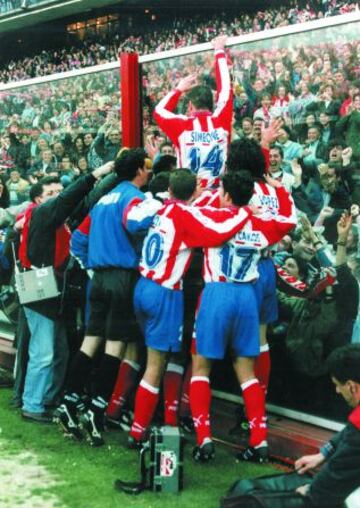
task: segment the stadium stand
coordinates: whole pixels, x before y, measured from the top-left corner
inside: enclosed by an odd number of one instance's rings
[[[267,9],[253,15],[245,13],[241,15],[226,14],[216,15],[205,20],[203,15],[196,15],[190,19],[186,18],[174,18],[172,22],[152,24],[150,30],[140,26],[132,26],[132,35],[123,37],[120,32],[111,30],[108,37],[97,37],[90,33],[83,41],[78,40],[76,45],[49,50],[45,49],[39,54],[30,54],[17,60],[11,59],[3,61],[0,70],[0,82],[4,83],[66,71],[117,60],[118,51],[135,51],[141,54],[145,54],[174,49],[208,41],[218,33],[225,32],[229,35],[235,36],[300,23],[307,21],[354,11],[358,2],[345,1],[324,3],[317,1],[311,2],[294,2],[291,8],[284,6],[277,9]]]

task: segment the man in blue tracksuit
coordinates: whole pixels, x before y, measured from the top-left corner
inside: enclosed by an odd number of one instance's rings
[[[103,444],[102,435],[104,414],[116,379],[121,358],[125,349],[136,343],[139,336],[132,306],[133,298],[133,290],[138,277],[139,256],[141,251],[141,241],[129,235],[124,225],[127,207],[143,200],[145,196],[140,189],[147,183],[150,172],[147,166],[146,153],[140,149],[133,149],[125,152],[115,163],[115,169],[121,183],[100,199],[73,235],[72,242],[72,250],[94,274],[90,296],[90,313],[84,341],[71,366],[64,398],[56,413],[57,420],[66,431],[80,438],[79,422],[77,414],[83,388],[92,366],[92,359],[101,343],[105,339],[105,352],[99,367],[93,394],[89,407],[81,416],[81,423],[92,445],[97,446]]]

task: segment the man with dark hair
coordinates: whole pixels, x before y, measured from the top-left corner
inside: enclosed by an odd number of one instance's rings
[[[233,107],[232,102],[232,91],[226,56],[224,49],[226,42],[226,36],[219,36],[213,40],[213,46],[215,50],[215,67],[217,84],[218,98],[215,111],[212,112],[213,105],[212,90],[206,86],[196,86],[197,76],[191,75],[184,78],[179,82],[175,90],[166,95],[155,108],[154,118],[159,126],[171,140],[175,147],[179,166],[187,168],[202,179],[204,186],[210,187],[217,183],[219,175],[224,171],[226,157],[231,130],[232,114]],[[189,116],[173,114],[173,112],[181,96],[184,92],[188,92],[189,104]]]
[[[212,91],[210,87],[206,85],[197,85],[192,88],[187,94],[188,99],[197,110],[206,110],[213,111],[213,98]]]
[[[174,155],[174,148],[171,142],[167,141],[165,141],[160,145],[159,150],[159,152],[160,156],[169,155],[175,156]]]
[[[149,184],[149,192],[151,192],[153,196],[157,196],[155,195],[159,193],[167,192],[169,187],[170,172],[166,171],[164,171],[159,173],[153,177]]]
[[[177,160],[175,156],[171,155],[162,155],[154,162],[153,169],[153,174],[155,175],[161,172],[165,172],[165,171],[169,172],[175,170],[177,165]]]
[[[258,266],[259,276],[254,286],[257,299],[260,322],[260,353],[255,362],[255,373],[266,396],[270,376],[271,364],[270,350],[267,340],[267,326],[277,319],[278,313],[276,291],[276,271],[268,250],[266,248],[262,253]],[[264,154],[265,150],[260,147],[256,141],[249,139],[242,139],[231,142],[227,163],[228,172],[238,171],[239,168],[245,168],[250,172],[254,182],[254,194],[250,203],[261,207],[264,213],[276,219],[278,218],[279,203],[275,190],[263,180],[266,173],[266,160]],[[244,460],[261,461],[262,457],[254,449],[241,455]],[[268,139],[268,142],[263,144],[270,145],[272,130],[275,135],[281,125],[277,120],[270,126],[264,140]],[[239,425],[244,423],[244,416],[240,414]]]
[[[315,124],[308,128],[307,137],[303,146],[304,150],[303,149],[302,159],[308,173],[312,173],[316,170],[316,166],[326,160],[328,156],[328,149],[327,144],[321,141],[321,127],[319,124]]]
[[[92,361],[102,342],[105,341],[105,353],[100,364],[91,400],[88,408],[81,416],[83,428],[93,446],[100,446],[104,442],[101,433],[104,427],[104,416],[115,382],[121,358],[126,350],[126,358],[137,363],[137,342],[139,335],[133,310],[133,290],[138,277],[137,272],[140,250],[139,241],[130,237],[126,221],[127,210],[131,203],[139,203],[146,197],[140,189],[147,183],[150,172],[147,166],[147,154],[141,149],[132,149],[123,152],[120,158],[116,160],[115,167],[120,183],[108,193],[100,199],[73,235],[72,242],[72,251],[85,267],[94,271],[90,296],[90,314],[84,340],[70,367],[64,398],[56,413],[57,420],[64,430],[78,438],[81,437],[77,413],[81,403],[81,395],[92,366]]]
[[[329,142],[329,163],[338,163],[341,167],[341,179],[344,183],[352,195],[352,199],[354,203],[359,202],[359,184],[356,175],[357,164],[352,162],[352,157],[353,153],[352,148],[348,146],[342,139],[334,139]]]
[[[227,172],[239,171],[239,168],[244,168],[251,173],[254,179],[258,179],[263,178],[266,170],[266,161],[263,153],[255,140],[248,138],[240,138],[242,139],[235,140],[230,144],[228,156],[226,163]]]
[[[190,264],[193,253],[193,248],[217,246],[227,240],[245,224],[249,216],[249,209],[231,209],[197,208],[188,206],[196,188],[197,177],[188,170],[182,169],[171,173],[169,185],[170,200],[159,206],[155,217],[151,216],[149,230],[144,242],[140,267],[141,277],[135,289],[134,303],[137,317],[143,331],[147,348],[147,366],[136,395],[134,421],[130,432],[129,443],[131,447],[140,447],[158,402],[160,382],[169,352],[177,352],[181,351],[183,319],[183,300],[182,283],[183,277]],[[127,226],[130,231],[136,232],[149,226],[149,217],[144,214],[145,203],[132,207],[127,216]],[[172,419],[164,422],[171,425],[177,424]]]
[[[53,178],[43,179],[36,187],[32,194],[34,202],[25,212],[19,256],[22,267],[29,270],[35,267],[54,267],[61,295],[64,290],[65,278],[64,273],[69,255],[70,233],[65,221],[77,206],[79,201],[91,190],[96,180],[111,171],[114,163],[110,163],[77,180],[64,191],[58,180]],[[59,394],[64,380],[67,364],[67,346],[63,320],[60,296],[55,298],[30,303],[23,306],[31,335],[29,347],[29,359],[25,382],[23,398],[23,418],[37,422],[48,422],[52,420],[45,411],[45,402],[52,403]]]
[[[319,122],[322,127],[321,140],[323,143],[328,144],[335,137],[334,124],[331,123],[331,116],[325,111],[319,113]]]
[[[39,204],[43,202],[44,195],[46,197],[55,195],[62,191],[62,185],[58,177],[54,177],[48,176],[49,177],[44,177],[38,182],[32,186],[29,192],[29,196],[30,200],[34,203]]]
[[[28,360],[28,350],[30,338],[30,334],[25,315],[24,309],[21,305],[19,308],[18,321],[16,331],[17,340],[16,365],[14,377],[14,381],[13,398],[12,403],[13,407],[22,407],[22,398]],[[58,190],[62,191],[62,187],[58,178],[46,177],[39,182],[33,185],[30,189],[29,196],[32,204],[28,205],[27,210],[31,209],[42,202],[44,195],[54,195]],[[25,211],[17,216],[17,220],[14,226],[15,239],[19,238],[24,226],[25,220]]]
[[[214,457],[214,447],[211,437],[209,409],[210,411],[211,394],[209,378],[213,360],[223,358],[229,345],[235,355],[234,369],[241,386],[250,427],[249,447],[237,457],[241,460],[256,460],[260,462],[266,461],[268,456],[266,419],[265,414],[265,394],[254,372],[254,362],[259,353],[259,315],[254,283],[259,278],[258,265],[261,249],[277,242],[296,225],[295,207],[289,195],[279,182],[267,177],[268,185],[275,193],[279,206],[277,218],[254,216],[223,246],[214,248],[206,248],[204,254],[204,272],[205,288],[202,294],[195,326],[196,334],[196,353],[193,357],[193,370],[190,389],[190,403],[198,442],[193,452],[194,459],[202,462],[210,460]],[[254,189],[254,182],[251,174],[247,171],[227,172],[221,179],[220,190],[221,206],[237,207],[246,205],[252,197]]]
[[[277,180],[282,183],[289,192],[292,192],[293,189],[297,188],[301,185],[302,179],[302,171],[301,167],[297,162],[297,160],[293,160],[291,163],[291,169],[293,174],[291,174],[284,169],[283,151],[281,147],[282,146],[274,145],[270,147],[269,154],[269,166],[268,170],[270,175]]]
[[[66,151],[64,143],[61,141],[56,141],[52,146],[52,150],[53,151],[49,150],[51,153],[51,158],[49,161],[44,161],[44,157],[43,160],[43,166],[45,162],[47,162],[47,166],[48,165],[55,162],[54,166],[57,167],[63,157],[66,156]],[[48,168],[46,167],[45,166],[44,171]]]
[[[347,425],[327,443],[321,448],[318,454],[300,457],[295,463],[295,468],[300,475],[321,465],[320,471],[314,477],[310,485],[305,485],[296,490],[305,496],[309,504],[303,504],[310,507],[337,508],[344,506],[345,499],[360,486],[360,356],[360,344],[352,344],[335,349],[329,357],[327,361],[328,370],[336,389],[337,393],[341,395],[353,410],[349,416]]]
[[[242,136],[240,137],[248,138],[252,139],[253,122],[252,118],[248,117],[244,117],[243,119],[242,117],[241,124]]]

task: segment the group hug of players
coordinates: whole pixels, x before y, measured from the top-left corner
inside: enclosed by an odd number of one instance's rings
[[[213,96],[210,87],[197,85],[195,76],[187,76],[156,107],[153,118],[176,147],[179,169],[171,172],[166,186],[169,194],[145,195],[141,190],[147,185],[151,171],[151,163],[142,149],[125,150],[115,162],[115,169],[120,182],[112,191],[101,198],[72,236],[71,251],[92,274],[89,301],[90,307],[85,338],[70,367],[64,398],[56,413],[56,420],[66,432],[80,439],[84,430],[94,446],[102,444],[105,413],[111,419],[119,418],[132,390],[136,390],[133,419],[130,423],[129,446],[141,449],[158,405],[160,387],[164,372],[164,424],[177,425],[185,358],[189,355],[190,342],[183,332],[184,322],[192,321],[195,305],[186,305],[184,314],[183,279],[191,264],[195,249],[202,250],[202,268],[193,279],[203,278],[204,286],[197,303],[195,323],[191,339],[192,362],[187,369],[183,390],[188,393],[197,442],[193,452],[194,460],[207,461],[214,457],[210,415],[211,392],[209,378],[213,360],[223,359],[227,350],[231,349],[234,369],[241,388],[250,434],[248,448],[239,454],[238,459],[265,462],[268,456],[265,398],[270,368],[269,348],[266,342],[266,324],[277,319],[275,269],[267,248],[276,243],[297,224],[293,199],[281,184],[266,175],[266,151],[253,140],[246,139],[230,142],[232,115],[232,90],[225,51],[226,37],[219,37],[214,40],[217,99],[214,111],[212,106]],[[82,395],[96,352],[105,340],[105,350],[96,375],[91,399],[84,408]],[[189,100],[187,116],[173,113],[184,92]],[[139,383],[141,345],[145,342],[147,354],[144,373]]]

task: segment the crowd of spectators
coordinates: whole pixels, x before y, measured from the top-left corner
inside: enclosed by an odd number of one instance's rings
[[[47,174],[60,171],[65,184],[88,168],[97,168],[103,159],[110,160],[118,151],[120,144],[119,98],[119,77],[111,72],[80,77],[73,80],[67,80],[41,85],[40,87],[26,88],[26,92],[12,93],[3,92],[0,110],[1,139],[0,154],[0,170],[9,176],[14,172],[19,172],[33,183],[38,172]],[[17,193],[13,192],[11,204],[16,204],[26,199],[27,187],[21,186]]]
[[[360,89],[359,42],[351,25],[330,31],[318,33],[312,38],[310,33],[278,46],[232,47],[229,51],[232,67],[234,99],[233,139],[249,138],[261,143],[261,131],[275,118],[283,118],[283,126],[270,150],[269,171],[292,192],[299,214],[309,218],[298,232],[284,241],[275,258],[279,266],[279,298],[283,312],[273,331],[275,337],[283,337],[273,345],[286,344],[286,353],[294,363],[294,375],[311,377],[321,375],[325,357],[334,346],[351,341],[360,342],[360,320],[358,310],[358,288],[360,280],[358,241],[360,181],[360,155],[358,139],[360,132]],[[1,93],[0,120],[1,219],[5,226],[12,214],[4,211],[11,205],[17,211],[27,207],[31,186],[43,176],[59,176],[64,186],[115,157],[121,147],[119,77],[117,70],[76,77]],[[213,85],[212,54],[202,53],[145,64],[143,68],[144,109],[143,114],[146,150],[155,162],[154,173],[176,165],[171,146],[151,120],[154,105],[187,73],[198,73],[200,81]],[[347,268],[343,258],[336,285],[327,284],[333,279],[333,269],[336,263],[338,234],[337,223],[342,212],[350,209],[354,219],[352,229],[347,232]],[[324,287],[335,295],[326,299]],[[179,108],[187,109],[184,102]]]
[[[194,44],[207,42],[217,34],[224,32],[230,35],[236,36],[304,22],[334,15],[350,12],[356,10],[359,2],[348,0],[338,1],[334,0],[326,1],[314,0],[306,2],[295,0],[290,4],[279,8],[269,8],[253,15],[244,13],[237,15],[222,13],[204,20],[204,15],[196,15],[191,18],[176,18],[170,23],[165,24],[161,21],[158,25],[151,23],[147,28],[142,25],[132,27],[132,36],[111,32],[107,38],[90,36],[70,47],[65,47],[54,50],[44,50],[38,54],[30,54],[17,60],[10,59],[1,66],[0,73],[0,84],[72,70],[117,60],[119,51],[136,51],[140,54],[146,54],[189,46]]]

